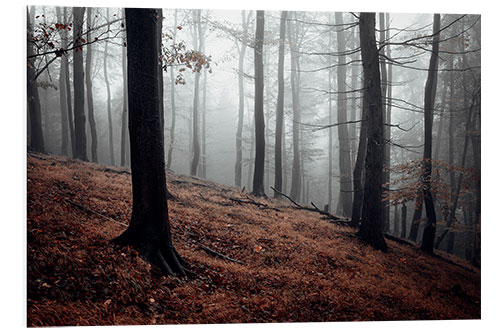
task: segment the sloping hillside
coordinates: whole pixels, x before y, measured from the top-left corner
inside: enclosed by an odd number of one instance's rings
[[[388,241],[390,249],[387,254],[376,251],[356,238],[352,229],[323,220],[318,213],[295,209],[288,201],[252,199],[235,188],[168,173],[168,188],[175,198],[168,203],[175,246],[197,275],[180,278],[162,276],[139,256],[133,248],[120,248],[109,241],[123,231],[130,218],[132,206],[130,173],[126,170],[47,155],[29,155],[27,162],[27,264],[28,326],[193,323],[334,321],[480,318],[480,272],[470,267],[466,269],[423,254],[410,246]],[[207,248],[234,260],[211,255]]]

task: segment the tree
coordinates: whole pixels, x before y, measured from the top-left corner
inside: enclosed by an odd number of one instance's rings
[[[298,66],[299,58],[298,47],[298,31],[297,22],[292,23],[287,24],[290,49],[291,67],[291,74],[292,108],[293,113],[292,136],[293,151],[292,172],[292,176],[290,193],[290,197],[294,200],[299,201],[301,192],[301,167],[300,144],[300,131],[299,124],[301,120],[300,117],[299,93]]]
[[[91,161],[97,163],[97,133],[95,120],[94,115],[94,107],[92,89],[92,44],[88,44],[86,48],[86,55],[85,64],[87,101],[87,105],[91,135]],[[92,41],[91,31],[92,33],[92,7],[87,7],[87,33],[86,37],[88,41]]]
[[[31,42],[33,33],[33,24],[34,8],[32,7],[31,18],[28,10],[27,17],[27,53],[28,57],[27,70],[27,93],[29,117],[30,122],[29,141],[29,145],[32,150],[39,152],[43,152],[45,151],[41,117],[41,112],[40,101],[36,77],[34,58],[29,58],[29,56],[34,54],[33,43]]]
[[[73,7],[73,16],[74,20],[73,29],[73,42],[76,47],[73,50],[73,74],[74,96],[74,119],[75,149],[73,152],[73,157],[84,161],[88,161],[87,155],[85,126],[86,124],[85,110],[84,106],[85,102],[84,72],[83,59],[83,49],[82,45],[83,41],[83,19],[85,11],[85,8],[81,7]]]
[[[242,171],[242,141],[244,114],[244,102],[245,98],[244,93],[244,62],[248,40],[248,31],[251,12],[250,10],[247,15],[243,10],[241,14],[242,22],[242,36],[241,41],[235,41],[238,49],[238,94],[239,100],[237,129],[236,136],[236,150],[235,173],[235,184],[237,187],[241,187]]]
[[[171,114],[171,118],[170,137],[168,150],[167,155],[167,163],[166,168],[170,170],[172,161],[172,155],[174,147],[175,134],[176,120],[176,111],[175,94],[175,90],[176,80],[173,69],[170,69],[170,92]],[[175,46],[176,41],[177,25],[177,8],[174,11],[174,23],[172,31],[173,31],[172,38],[172,42]]]
[[[61,155],[68,155],[68,118],[67,101],[66,76],[68,75],[67,64],[67,58],[63,55],[61,59],[59,74],[59,92],[60,102],[61,124]],[[61,15],[61,11],[60,7],[56,7],[57,21],[64,24],[65,20],[62,19]],[[62,29],[60,33],[61,38],[63,38],[66,30]]]
[[[379,55],[376,44],[375,33],[375,13],[361,13],[359,21],[361,54],[364,74],[364,100],[366,103],[366,121],[368,122],[367,137],[367,149],[365,163],[365,187],[362,210],[362,218],[358,235],[363,239],[369,243],[375,248],[383,251],[387,251],[387,245],[381,231],[383,226],[382,197],[382,175],[383,169],[382,165],[383,151],[383,117],[381,83],[380,76]]]
[[[126,57],[127,59],[126,50],[126,32],[124,32],[122,52],[122,66],[123,88],[122,108],[121,131],[121,138],[120,165],[124,167],[127,163],[128,151],[127,123],[128,113],[128,100],[127,77],[127,64]],[[125,16],[124,11],[122,9],[123,17]]]
[[[342,200],[342,213],[350,218],[352,214],[352,196],[351,161],[349,135],[347,120],[347,105],[346,82],[346,66],[342,65],[337,67],[337,87],[338,91],[337,108],[337,120],[340,125],[338,127],[339,149],[340,192],[339,200]],[[335,19],[337,27],[337,50],[339,54],[339,63],[343,65],[346,61],[345,50],[346,52],[346,45],[344,32],[342,28],[343,24],[342,12],[335,12]]]
[[[423,185],[424,199],[426,210],[427,220],[423,235],[421,248],[424,252],[433,253],[434,243],[436,228],[436,215],[431,188],[432,160],[432,132],[433,112],[437,81],[438,56],[439,50],[440,18],[440,14],[434,14],[432,50],[429,66],[428,75],[425,87],[424,106],[424,144]]]
[[[133,203],[131,223],[128,228],[115,240],[118,244],[127,245],[133,245],[146,258],[161,269],[164,274],[175,274],[184,275],[186,271],[184,268],[185,262],[177,252],[172,242],[169,220],[164,155],[159,106],[160,99],[158,85],[158,58],[157,27],[159,22],[158,11],[154,9],[126,9],[127,53],[128,72],[129,118]]]
[[[276,119],[275,142],[275,177],[274,188],[278,190],[273,193],[276,198],[280,196],[278,191],[282,192],[283,173],[282,172],[282,153],[283,143],[282,145],[283,131],[284,105],[284,55],[285,39],[286,27],[287,11],[282,11],[280,21],[279,51],[278,58],[278,93],[277,100]]]
[[[264,20],[264,11],[258,9],[256,17],[256,28],[254,52],[255,84],[254,109],[255,125],[255,162],[252,194],[258,196],[265,196],[264,183],[263,185],[264,177],[265,149],[265,126],[263,104],[264,84],[263,61]]]
[[[193,133],[192,131],[193,139],[193,153],[190,172],[191,175],[197,175],[198,169],[198,165],[200,157],[199,120],[199,89],[200,73],[196,71],[195,76],[194,90],[193,103],[193,109],[192,113],[193,117]],[[196,27],[194,28],[193,39],[193,43],[196,43],[196,50],[201,52],[202,46],[201,16],[201,10],[196,10],[193,14]]]
[[[108,135],[110,154],[110,164],[113,165],[115,164],[114,150],[113,133],[113,125],[111,107],[111,91],[109,79],[108,74],[108,66],[107,62],[108,56],[108,47],[109,43],[107,39],[105,42],[104,57],[103,63],[104,77],[106,88],[106,94],[107,98],[106,100],[108,120]],[[109,8],[106,8],[106,19],[108,23],[107,28],[107,34],[109,38],[110,27],[109,22]]]

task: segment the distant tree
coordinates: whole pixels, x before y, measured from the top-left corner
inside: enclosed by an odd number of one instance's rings
[[[84,109],[85,99],[84,72],[83,59],[83,50],[82,43],[84,43],[83,34],[83,21],[85,10],[83,7],[73,7],[73,43],[75,47],[73,50],[73,74],[74,96],[74,107],[75,149],[73,152],[73,157],[84,161],[88,161],[87,154],[85,125],[86,127],[85,107]]]
[[[142,255],[168,275],[176,274],[185,275],[184,261],[177,252],[172,242],[168,212],[167,193],[164,154],[161,126],[160,120],[158,78],[158,56],[157,30],[159,18],[158,11],[154,9],[126,9],[126,15],[129,111],[129,122],[132,178],[133,204],[131,221],[129,227],[115,240],[118,244],[133,245]]]
[[[61,124],[61,155],[68,155],[68,144],[69,140],[68,125],[67,94],[66,81],[66,77],[68,74],[67,65],[67,58],[63,55],[61,58],[59,74],[59,88],[58,86],[60,102]],[[57,21],[64,24],[65,20],[63,20],[61,12],[61,8],[57,6],[56,9]],[[63,40],[66,29],[60,29],[60,36]]]
[[[112,97],[111,96],[111,90],[108,73],[108,50],[109,42],[106,38],[104,51],[103,66],[104,78],[106,89],[106,99],[108,122],[108,137],[110,156],[110,164],[113,165],[115,164],[114,148],[113,122],[111,102]],[[109,22],[110,19],[109,14],[109,8],[106,8],[107,33],[107,37],[109,38],[110,25]]]
[[[254,50],[255,74],[255,94],[254,98],[255,128],[256,151],[255,156],[255,163],[252,194],[258,196],[265,196],[264,183],[263,185],[264,177],[265,149],[265,126],[263,104],[264,83],[263,62],[264,23],[264,11],[258,9],[256,17],[256,29]]]
[[[364,87],[366,107],[366,120],[368,124],[367,135],[367,150],[365,164],[365,173],[366,177],[362,211],[362,218],[358,234],[363,239],[369,243],[375,248],[383,251],[387,251],[387,245],[382,234],[383,221],[382,202],[382,175],[383,169],[382,165],[383,153],[383,120],[382,97],[380,76],[379,55],[376,44],[375,33],[375,13],[361,13],[359,21],[360,39],[361,52],[364,74]]]
[[[171,68],[170,73],[170,94],[171,114],[171,118],[170,137],[167,155],[167,163],[166,168],[171,170],[172,156],[175,142],[176,114],[175,92],[176,80],[175,75],[173,70]],[[172,42],[175,46],[176,41],[176,37],[178,28],[177,23],[177,8],[174,11],[174,22],[172,32]]]
[[[287,11],[282,11],[280,21],[279,51],[278,56],[278,93],[277,100],[276,119],[275,142],[275,177],[274,188],[278,191],[282,192],[283,175],[282,168],[283,128],[284,108],[284,57],[285,39],[286,27]],[[274,197],[280,197],[279,193],[275,191]]]
[[[27,53],[28,57],[27,69],[27,93],[29,117],[30,122],[29,143],[30,149],[40,152],[44,152],[45,150],[41,117],[41,109],[37,83],[34,58],[29,58],[29,56],[34,55],[34,46],[32,42],[33,28],[34,7],[31,8],[32,13],[27,12]]]
[[[92,44],[88,44],[86,48],[85,71],[86,74],[85,78],[86,82],[87,104],[87,108],[88,112],[90,129],[91,133],[91,161],[97,163],[97,133],[95,120],[94,113],[94,108],[92,88]],[[92,38],[92,7],[87,7],[87,30],[86,39],[91,42]]]
[[[193,124],[192,122],[193,129],[192,133],[193,137],[193,148],[190,175],[197,175],[198,170],[198,166],[200,158],[200,141],[199,134],[200,136],[199,125],[199,91],[200,72],[196,72],[195,77],[193,103],[192,114],[193,120],[192,118]],[[196,50],[201,52],[202,46],[201,19],[201,10],[197,10],[193,12],[193,18],[195,25],[193,35],[193,42],[196,46]]]
[[[346,66],[342,65],[337,67],[337,120],[339,124],[338,128],[339,148],[340,191],[339,200],[341,199],[342,213],[348,217],[352,216],[352,197],[351,158],[349,136],[349,129],[347,123],[347,110],[346,77]],[[341,12],[335,12],[335,22],[337,26],[337,50],[339,54],[339,64],[346,64],[346,45],[344,29],[342,28],[344,24]]]

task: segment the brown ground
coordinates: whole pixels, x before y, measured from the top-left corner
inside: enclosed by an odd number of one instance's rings
[[[387,254],[374,250],[355,237],[352,229],[324,221],[318,213],[294,209],[285,201],[261,201],[281,211],[259,208],[253,204],[236,204],[230,198],[249,200],[235,188],[173,174],[168,174],[168,188],[177,199],[168,203],[175,246],[198,275],[181,278],[162,276],[138,255],[134,248],[121,248],[110,243],[111,239],[122,232],[130,218],[132,205],[130,175],[118,168],[109,171],[105,166],[46,155],[29,155],[27,163],[27,229],[28,253],[27,302],[28,326],[254,322],[280,322],[480,318],[480,271],[467,266],[471,271],[424,254],[410,246],[388,241],[390,249]],[[235,263],[210,255],[201,248],[201,244],[245,264]],[[468,265],[456,258],[451,258],[462,265]]]

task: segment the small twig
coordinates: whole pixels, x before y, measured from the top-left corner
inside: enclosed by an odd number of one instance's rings
[[[200,243],[199,242],[199,246],[208,253],[216,257],[217,257],[233,262],[243,265],[247,265],[244,262],[231,258],[225,255],[215,251],[211,249]]]

